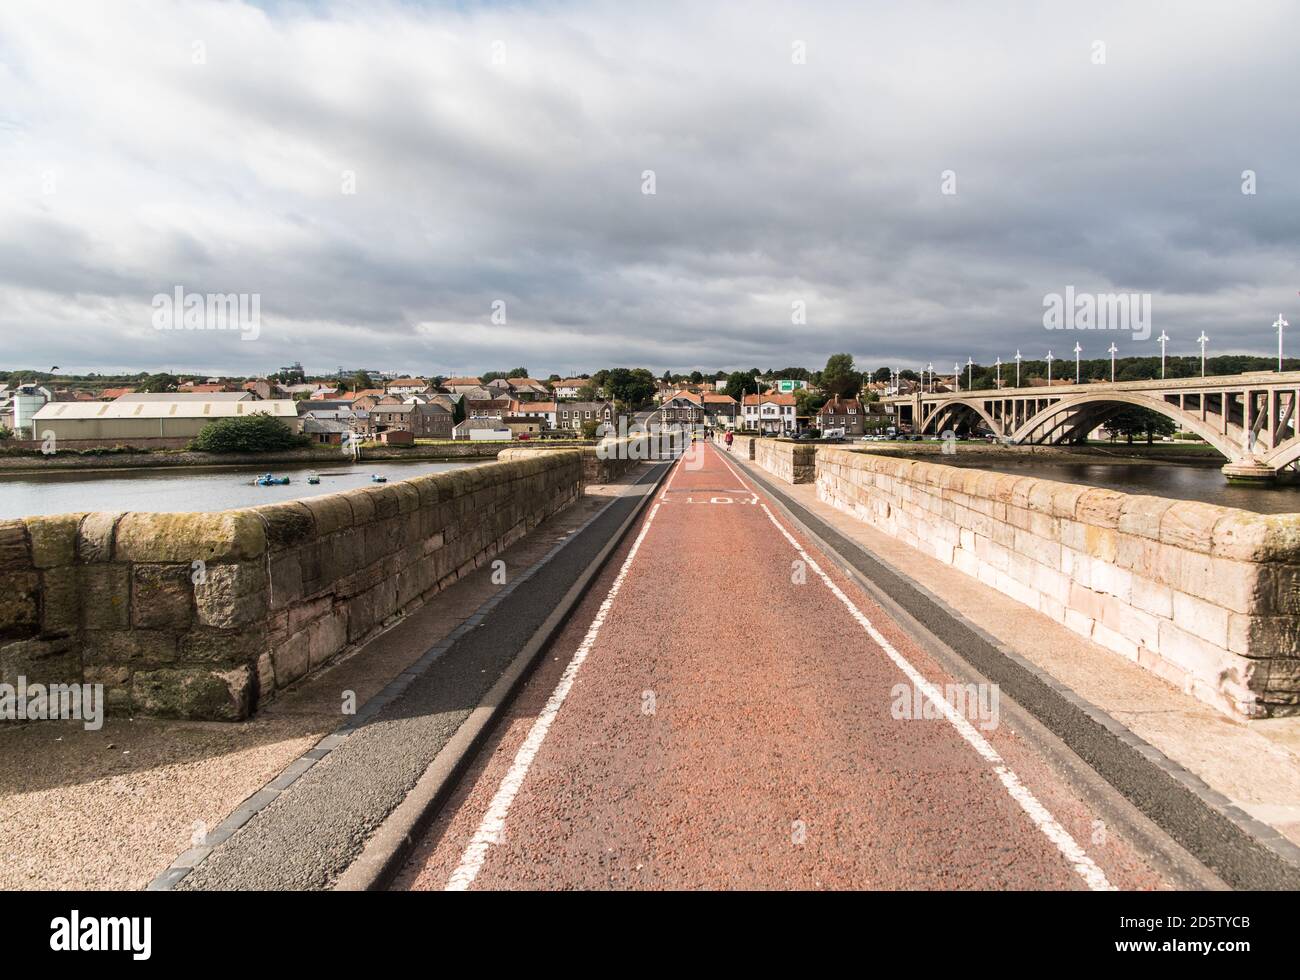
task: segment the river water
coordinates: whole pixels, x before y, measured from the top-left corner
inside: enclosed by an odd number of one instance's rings
[[[180,467],[172,469],[120,469],[95,471],[0,474],[0,519],[86,511],[207,512],[286,501],[373,485],[371,474],[384,476],[393,481],[480,464],[491,459],[464,462],[392,461],[305,465],[206,467]],[[289,476],[290,485],[258,487],[253,480],[269,470],[276,476]],[[319,486],[306,483],[306,476],[315,470],[321,478]]]
[[[917,457],[932,462],[962,467],[990,469],[1000,472],[1112,489],[1134,494],[1143,494],[1207,502],[1262,513],[1300,513],[1300,483],[1290,480],[1271,487],[1247,487],[1228,484],[1217,464],[1209,466],[1168,462],[1084,462],[980,456],[973,454],[963,457],[959,449],[954,455]]]

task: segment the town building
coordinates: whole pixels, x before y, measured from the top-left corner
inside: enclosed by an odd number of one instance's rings
[[[612,430],[616,424],[615,407],[611,401],[597,401],[595,402],[564,402],[557,405],[558,416],[556,428],[571,429],[580,433],[585,422],[595,421],[599,425],[603,425]]]
[[[169,393],[164,395],[128,395],[111,402],[50,402],[34,414],[31,424],[38,433],[53,432],[59,444],[93,443],[161,448],[175,448],[188,443],[208,424],[219,419],[265,414],[278,418],[294,433],[300,429],[297,405],[291,400],[259,400],[250,396],[243,398],[221,398],[217,395]]]
[[[865,431],[864,409],[858,399],[846,399],[836,395],[826,402],[816,415],[816,424],[819,429],[843,429],[847,436],[861,436]]]
[[[797,430],[795,395],[766,393],[761,395],[748,394],[744,396],[742,404],[742,423],[744,428],[764,434],[777,435],[793,435]]]

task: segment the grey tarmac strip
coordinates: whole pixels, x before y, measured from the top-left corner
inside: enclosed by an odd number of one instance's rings
[[[769,494],[785,512],[871,592],[894,605],[950,651],[999,686],[1000,690],[1054,735],[1158,827],[1231,887],[1242,889],[1300,890],[1300,849],[1271,827],[1243,812],[1224,796],[1101,710],[1008,649],[919,584],[894,570],[789,497],[751,465],[743,471]]]
[[[324,739],[239,808],[209,836],[208,846],[188,852],[149,886],[152,890],[327,890],[364,849],[367,840],[414,787],[427,768],[554,610],[643,498],[639,493],[620,495],[538,563],[513,580],[440,643],[364,705],[348,723]],[[655,463],[634,486],[656,483],[667,466]]]

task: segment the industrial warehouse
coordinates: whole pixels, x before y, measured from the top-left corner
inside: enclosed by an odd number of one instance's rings
[[[298,406],[290,399],[257,400],[241,393],[209,393],[189,395],[170,393],[161,395],[129,394],[111,402],[48,402],[31,419],[35,439],[54,438],[60,444],[73,444],[82,442],[117,443],[149,448],[176,448],[186,445],[210,422],[227,417],[266,414],[282,419],[295,432],[298,428]]]

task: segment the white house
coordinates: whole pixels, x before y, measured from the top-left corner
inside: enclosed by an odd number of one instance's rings
[[[744,396],[742,407],[742,423],[744,428],[758,430],[766,434],[791,435],[797,431],[796,408],[796,398],[790,394],[767,394],[760,395],[749,394]]]
[[[591,385],[590,379],[575,378],[556,381],[552,386],[556,399],[576,399],[582,388]]]

